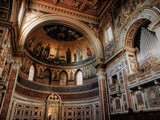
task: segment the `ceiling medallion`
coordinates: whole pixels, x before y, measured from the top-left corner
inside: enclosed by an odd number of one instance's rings
[[[47,35],[56,40],[65,41],[72,41],[82,38],[83,36],[82,34],[73,29],[63,25],[45,25],[47,26],[43,26],[43,30]]]
[[[59,3],[72,7],[76,8],[80,8],[80,6],[81,6],[83,2],[82,2],[78,0],[59,0]]]

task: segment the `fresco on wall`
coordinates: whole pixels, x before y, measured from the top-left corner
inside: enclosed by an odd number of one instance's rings
[[[105,48],[105,57],[106,59],[110,57],[116,52],[117,46],[115,42],[113,40],[112,42],[108,44]]]
[[[146,93],[149,105],[149,107],[154,108],[155,107],[159,107],[160,105],[160,87],[158,86],[153,86],[155,87],[150,87],[146,89]]]
[[[153,4],[151,3],[155,0],[147,0],[149,1],[145,0],[124,0],[120,2],[122,3],[118,5],[114,11],[115,27],[115,34],[117,37],[120,33],[122,29],[124,24],[126,21],[135,10],[135,9],[139,8],[143,5],[144,6],[148,6],[146,5]]]
[[[62,25],[46,25],[46,26],[38,28],[36,30],[29,34],[25,44],[25,47],[29,54],[36,59],[41,61],[45,63],[56,65],[70,65],[72,66],[86,63],[94,59],[95,59],[94,50],[94,49],[90,42],[87,38],[77,31],[66,26]]]

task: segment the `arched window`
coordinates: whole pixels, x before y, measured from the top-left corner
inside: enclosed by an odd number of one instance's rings
[[[35,70],[35,69],[34,65],[31,65],[29,73],[29,75],[28,79],[32,81],[34,80]]]
[[[60,75],[60,86],[66,86],[67,76],[66,72],[62,72]]]
[[[112,28],[110,23],[108,23],[105,28],[104,31],[104,44],[106,44],[110,42],[114,39],[113,34]]]
[[[76,84],[78,85],[82,85],[83,83],[83,76],[81,71],[78,71],[76,77]]]

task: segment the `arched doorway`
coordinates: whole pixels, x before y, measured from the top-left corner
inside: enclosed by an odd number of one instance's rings
[[[48,69],[47,68],[44,72],[43,79],[43,83],[46,84],[50,85],[51,83],[51,71]]]
[[[60,78],[59,76],[60,80],[60,86],[66,86],[67,84],[67,73],[64,71],[63,70],[60,74]]]
[[[44,119],[51,120],[61,120],[61,100],[60,96],[56,93],[53,93],[47,98],[46,103],[46,111],[45,109],[46,113],[46,118]]]

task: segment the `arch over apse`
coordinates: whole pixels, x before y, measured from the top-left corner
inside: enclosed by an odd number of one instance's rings
[[[85,36],[86,36],[91,43],[94,49],[96,57],[99,58],[103,58],[103,52],[102,45],[100,41],[95,35],[91,29],[86,25],[80,21],[72,19],[72,18],[61,16],[56,15],[52,14],[48,14],[50,15],[43,15],[39,18],[38,18],[30,23],[26,25],[26,27],[21,31],[19,40],[19,44],[20,46],[24,46],[26,38],[27,38],[28,34],[32,31],[36,29],[36,28],[49,23],[60,23],[68,26],[80,32]]]

